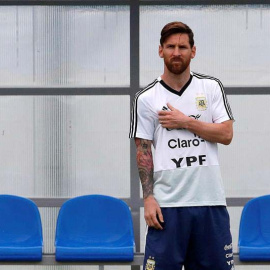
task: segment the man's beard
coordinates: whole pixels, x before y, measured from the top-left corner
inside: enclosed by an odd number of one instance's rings
[[[168,70],[172,73],[176,75],[182,74],[188,67],[190,65],[191,59],[189,59],[186,61],[184,61],[180,59],[179,62],[175,63],[173,62],[176,60],[178,60],[178,58],[175,58],[171,60],[165,60],[164,58],[164,62]]]

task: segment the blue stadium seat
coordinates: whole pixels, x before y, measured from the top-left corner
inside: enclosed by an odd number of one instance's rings
[[[240,223],[239,238],[239,259],[242,261],[270,261],[270,195],[266,195],[250,200],[245,206],[243,210]]]
[[[87,195],[74,198],[67,201],[62,205],[59,213],[57,222],[55,243],[56,251],[56,261],[132,261],[134,256],[134,240],[132,219],[130,210],[126,203],[119,199],[108,196],[100,195]]]
[[[39,211],[36,205],[30,200],[22,197],[11,195],[0,195],[0,261],[42,261],[42,248],[43,244],[41,220]]]

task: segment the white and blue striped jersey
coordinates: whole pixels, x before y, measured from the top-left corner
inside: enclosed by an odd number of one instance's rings
[[[217,79],[212,77],[192,72],[189,80],[179,93],[171,88],[159,77],[145,88],[137,93],[135,96],[131,118],[130,133],[130,138],[141,138],[153,141],[154,171],[154,195],[161,207],[226,205],[223,183],[219,168],[217,144],[206,141],[189,131],[184,129],[167,129],[162,127],[158,120],[158,112],[161,110],[168,110],[167,103],[168,103],[188,116],[200,121],[211,123],[220,123],[225,121],[234,119],[221,82]]]

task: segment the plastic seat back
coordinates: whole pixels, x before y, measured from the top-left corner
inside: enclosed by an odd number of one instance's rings
[[[244,207],[242,214],[240,223],[239,236],[239,256],[240,260],[245,261],[265,261],[270,260],[270,199],[270,195],[266,195],[250,200]]]
[[[56,248],[56,261],[129,261],[133,260],[134,252],[134,243],[133,226],[131,214],[129,208],[126,203],[119,199],[108,196],[100,195],[89,195],[78,197],[71,199],[64,203],[59,212],[57,223],[55,244]]]
[[[22,197],[11,195],[0,195],[0,261],[38,261],[42,260],[42,248],[43,244],[41,220],[39,211],[36,205],[30,200]]]

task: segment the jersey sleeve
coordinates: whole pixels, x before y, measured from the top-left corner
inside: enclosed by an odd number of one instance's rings
[[[153,140],[154,136],[154,129],[155,123],[153,114],[150,109],[149,105],[146,103],[140,95],[137,99],[135,98],[133,106],[131,118],[130,133],[129,137],[132,138],[138,138],[150,140]]]
[[[228,101],[222,84],[220,81],[218,81],[215,88],[212,106],[212,117],[213,123],[221,123],[228,120],[234,120],[234,118]]]

